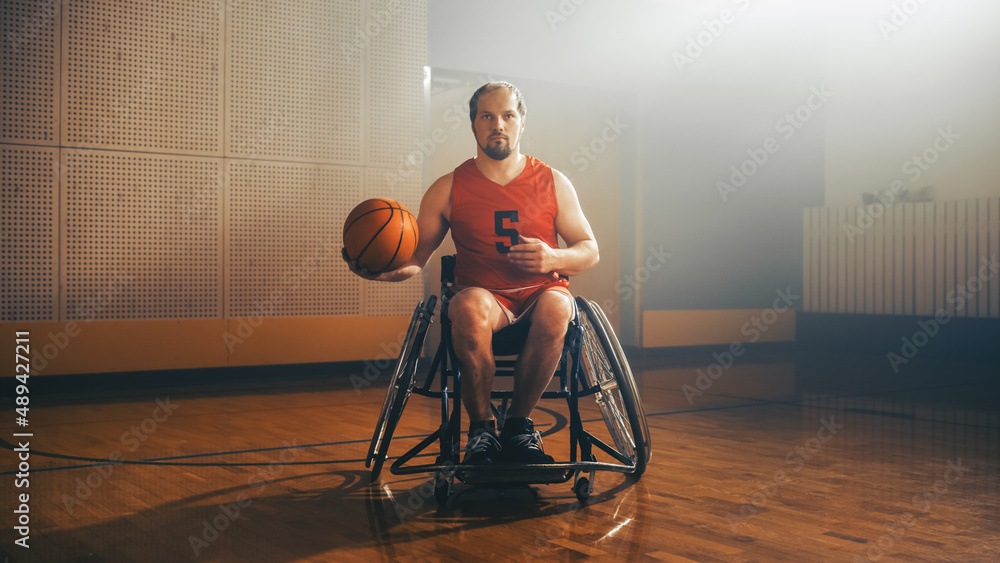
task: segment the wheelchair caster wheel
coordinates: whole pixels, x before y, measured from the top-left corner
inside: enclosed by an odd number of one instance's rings
[[[450,491],[451,487],[448,479],[442,478],[437,478],[434,483],[434,495],[439,505],[443,506],[447,505],[447,502],[450,495]]]
[[[590,480],[586,477],[582,477],[577,480],[574,486],[574,492],[578,500],[581,504],[585,504],[589,498],[591,490],[590,489]]]

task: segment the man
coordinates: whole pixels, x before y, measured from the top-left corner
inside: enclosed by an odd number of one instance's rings
[[[567,278],[594,266],[599,260],[597,243],[571,183],[564,175],[532,157],[520,153],[519,142],[524,128],[526,109],[519,89],[507,82],[489,82],[478,89],[470,100],[470,117],[478,154],[432,184],[423,197],[417,219],[420,238],[412,259],[396,270],[373,275],[351,262],[351,269],[366,279],[381,281],[402,281],[420,272],[451,228],[457,251],[455,278],[460,289],[449,304],[453,346],[463,373],[462,398],[470,419],[469,439],[463,464],[486,464],[502,461],[529,463],[553,463],[553,458],[544,453],[529,416],[555,372],[573,309]],[[492,334],[522,317],[531,321],[525,345],[515,366],[513,398],[499,437],[490,404],[495,368],[491,345]],[[559,248],[557,234],[566,242],[566,248]]]

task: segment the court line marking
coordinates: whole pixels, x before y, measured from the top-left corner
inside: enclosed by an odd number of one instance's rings
[[[221,456],[305,448],[333,446],[360,443],[370,443],[369,438],[343,441],[221,452],[215,452],[139,460],[125,460],[117,461],[30,450],[31,454],[43,457],[90,462],[90,464],[32,469],[36,472],[65,470],[114,465],[140,465],[186,467],[240,467],[270,465],[312,465],[358,463],[364,463],[366,459],[304,461],[300,462],[213,462],[209,463],[177,462],[173,460]],[[674,415],[737,409],[742,408],[772,406],[802,406],[818,400],[813,398],[779,401],[742,397],[732,398],[751,402],[741,404],[672,411],[646,413],[646,417]],[[852,398],[960,387],[978,384],[976,381],[960,385],[945,385],[842,395],[830,394],[835,398]],[[930,422],[950,424],[957,426],[992,428],[987,426],[949,421],[942,421],[919,418],[912,418],[916,422]],[[0,447],[13,451],[15,446],[0,437]],[[421,439],[427,436],[422,434],[394,438],[399,440],[414,439]],[[581,422],[603,422],[604,418],[581,420]],[[15,470],[0,473],[3,476],[17,474]],[[421,454],[414,457],[427,457],[435,454]],[[399,456],[387,457],[386,461],[397,459]],[[552,424],[540,424],[538,428],[544,428]],[[880,413],[864,413],[876,416]]]

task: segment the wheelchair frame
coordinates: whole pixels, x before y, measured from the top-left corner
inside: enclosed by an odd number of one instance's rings
[[[558,390],[543,392],[542,399],[565,398],[569,412],[569,461],[546,464],[499,463],[485,466],[461,465],[462,410],[461,393],[461,370],[451,345],[450,321],[447,316],[448,302],[455,292],[453,286],[455,255],[442,256],[442,329],[441,340],[422,384],[416,384],[418,363],[427,329],[433,318],[437,298],[433,295],[415,307],[365,460],[373,482],[377,479],[388,456],[388,448],[408,398],[413,393],[441,401],[441,426],[393,462],[390,469],[393,474],[435,473],[434,495],[441,504],[446,504],[456,478],[470,485],[546,484],[573,481],[572,489],[582,504],[593,491],[594,473],[599,470],[630,474],[638,481],[651,455],[648,427],[631,369],[606,316],[595,302],[577,296],[574,302],[576,311],[568,329],[559,365],[554,375],[559,378]],[[521,321],[505,327],[494,335],[493,346],[498,377],[513,372],[514,359],[523,344],[530,322]],[[595,397],[613,442],[609,444],[584,429],[578,407],[579,400],[589,396]],[[491,394],[491,405],[500,426],[513,391],[493,390]],[[405,465],[435,442],[439,442],[439,452],[433,464]],[[597,461],[594,448],[613,458],[611,462]],[[502,400],[501,408],[496,406],[494,399]]]

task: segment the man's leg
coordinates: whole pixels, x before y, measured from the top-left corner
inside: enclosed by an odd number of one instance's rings
[[[495,373],[495,367],[492,349],[492,334],[509,323],[507,315],[490,292],[480,288],[466,288],[450,301],[448,315],[452,325],[452,346],[461,367],[462,377],[462,399],[470,419],[468,451],[462,463],[487,464],[497,461],[500,448],[496,435],[496,426],[490,404],[490,399]]]
[[[515,367],[515,387],[510,409],[499,439],[502,450],[502,458],[507,461],[534,464],[549,464],[554,462],[552,457],[544,453],[539,434],[534,429],[533,421],[528,417],[550,382],[560,359],[568,324],[573,314],[573,305],[570,297],[565,293],[558,291],[546,291],[538,299],[530,312],[531,323],[526,342]]]
[[[529,313],[531,322],[525,345],[517,361],[514,376],[514,391],[509,413],[509,417],[528,417],[548,385],[558,365],[569,323],[573,316],[573,304],[569,295],[560,291],[546,291],[538,299]]]
[[[462,399],[471,421],[492,420],[493,416],[490,406],[490,399],[495,371],[494,357],[492,351],[492,334],[507,325],[508,320],[502,308],[490,292],[480,288],[467,288],[456,295],[449,304],[448,315],[452,324],[452,345],[462,369]]]

